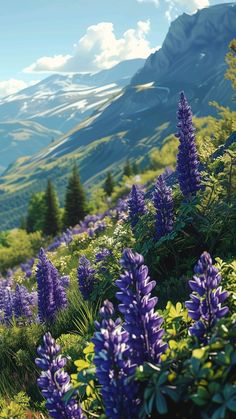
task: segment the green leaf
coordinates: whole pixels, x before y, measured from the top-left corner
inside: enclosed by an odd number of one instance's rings
[[[227,408],[232,411],[235,412],[236,412],[236,400],[229,400],[227,403]]]
[[[163,395],[162,395],[160,391],[157,391],[156,396],[155,402],[157,411],[161,414],[166,414],[168,410],[167,408],[167,404],[165,399]]]
[[[209,394],[206,388],[201,386],[199,388],[198,386],[197,392],[198,396],[202,399],[206,399],[206,401],[209,397]]]

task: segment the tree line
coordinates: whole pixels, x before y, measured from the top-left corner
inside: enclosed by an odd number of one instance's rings
[[[28,210],[26,218],[22,220],[21,227],[26,229],[29,233],[41,230],[45,236],[54,236],[63,229],[77,225],[81,221],[82,221],[88,212],[86,195],[80,179],[78,168],[75,164],[69,177],[66,189],[64,205],[64,211],[60,208],[58,196],[55,187],[49,178],[47,182],[46,190],[43,192],[34,193],[29,201]],[[111,197],[116,184],[113,174],[109,171],[104,182],[103,187],[105,193],[107,197]],[[132,165],[128,159],[123,167],[123,177],[125,176],[129,177],[138,173],[139,169],[135,161]]]

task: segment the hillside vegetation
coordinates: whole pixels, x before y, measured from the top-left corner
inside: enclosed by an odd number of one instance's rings
[[[134,176],[127,160],[121,183],[113,187],[111,176],[104,189],[97,187],[91,194],[92,198],[86,210],[91,212],[78,224],[70,227],[53,238],[51,233],[60,229],[60,213],[52,186],[48,181],[46,195],[52,204],[47,218],[54,221],[45,230],[45,237],[38,231],[28,234],[22,230],[0,233],[0,259],[5,263],[0,285],[0,402],[2,418],[107,418],[112,419],[179,418],[230,419],[235,417],[236,409],[236,309],[236,210],[236,137],[234,112],[217,104],[220,118],[208,117],[194,120],[185,94],[181,91],[177,114],[177,134],[166,138],[161,149],[151,149],[146,170],[136,162]],[[227,57],[229,68],[227,75],[235,86],[235,40]],[[72,183],[69,185],[64,220],[67,226],[72,215]],[[71,178],[78,180],[75,166]]]

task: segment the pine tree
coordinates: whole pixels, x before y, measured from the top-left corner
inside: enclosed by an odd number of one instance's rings
[[[137,163],[136,162],[135,160],[132,165],[132,172],[135,176],[136,175],[139,173],[139,167]]]
[[[103,188],[106,193],[107,196],[111,196],[112,192],[113,192],[115,184],[114,179],[111,173],[112,172],[108,172],[107,177],[104,183],[104,187]]]
[[[30,232],[34,232],[39,230],[43,230],[44,221],[45,215],[45,193],[40,192],[38,193],[34,193],[31,197],[28,206],[28,211],[26,221],[26,229],[28,233]]]
[[[128,177],[132,176],[133,172],[132,174],[132,170],[129,159],[127,159],[127,160],[124,167],[123,174],[123,175]]]
[[[64,226],[67,227],[73,226],[79,223],[85,217],[86,213],[86,200],[85,193],[81,184],[79,175],[78,170],[76,165],[74,165],[70,178],[69,178],[66,192],[65,203]]]
[[[45,193],[45,213],[43,229],[44,234],[49,235],[55,236],[59,231],[60,229],[60,213],[57,194],[53,185],[51,181],[49,180],[48,179],[47,187]]]
[[[230,51],[226,56],[226,61],[228,65],[228,68],[226,73],[225,76],[227,79],[231,80],[233,90],[234,89],[236,89],[236,39],[233,39],[229,45]]]

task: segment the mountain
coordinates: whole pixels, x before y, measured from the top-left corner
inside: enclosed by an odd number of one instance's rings
[[[215,109],[208,104],[211,99],[233,108],[231,82],[223,78],[226,70],[225,56],[230,41],[235,37],[236,19],[236,3],[228,3],[203,9],[192,15],[183,14],[172,23],[161,49],[149,57],[142,69],[137,72],[127,87],[113,99],[111,103],[102,106],[70,133],[27,160],[19,161],[7,171],[1,179],[0,188],[0,204],[4,203],[5,208],[14,212],[17,195],[19,202],[24,195],[24,201],[28,198],[32,190],[39,190],[43,187],[42,176],[45,180],[49,176],[55,181],[61,197],[63,196],[66,178],[74,158],[78,161],[82,180],[87,187],[102,180],[108,170],[120,171],[127,156],[131,159],[146,159],[150,150],[161,145],[163,139],[175,130],[175,117],[179,91],[184,90],[195,114],[199,116],[215,115]],[[18,223],[12,212],[11,222]],[[18,201],[18,208],[25,208],[25,202],[20,205]]]
[[[6,122],[0,122],[0,171],[5,169],[8,165],[18,158],[24,156],[31,155],[49,144],[55,138],[57,138],[63,134],[60,131],[47,128],[38,123],[31,121],[21,121],[13,120]]]
[[[97,107],[107,104],[114,97],[119,94],[124,86],[128,84],[131,78],[134,74],[144,63],[144,59],[134,59],[122,62],[110,69],[101,71],[95,74],[53,75],[32,86],[4,98],[0,100],[0,172],[6,169],[7,165],[11,163],[19,157],[30,155],[35,153],[50,143],[52,139],[57,138],[71,129],[84,119],[92,114]]]
[[[134,74],[144,63],[144,59],[135,59],[122,62],[110,69],[101,71],[94,74],[81,74],[61,75],[55,74],[32,86],[22,90],[15,94],[6,97],[0,100],[0,121],[19,120],[30,120],[40,123],[49,128],[54,129],[58,129],[65,133],[93,112],[98,106],[107,102],[110,98],[119,93],[124,86],[128,84],[131,78]]]

